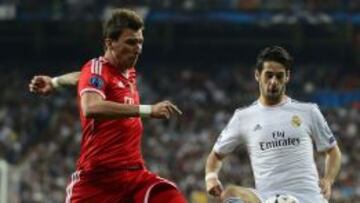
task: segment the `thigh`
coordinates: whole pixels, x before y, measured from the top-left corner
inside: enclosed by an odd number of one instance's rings
[[[72,175],[71,181],[67,188],[66,203],[84,203],[82,202],[91,203],[127,203],[132,202],[127,199],[132,196],[132,193],[137,189],[140,182],[136,180],[137,175],[126,171],[121,171],[117,172],[111,171],[107,173],[85,173],[87,172],[79,173],[77,172]]]
[[[140,183],[141,188],[135,192],[134,197],[134,202],[137,203],[143,203],[166,202],[181,203],[185,203],[186,201],[183,195],[174,183],[168,180],[162,178],[150,172],[148,172],[149,177],[145,183],[144,181],[141,185]]]
[[[262,202],[260,197],[257,193],[255,189],[237,186],[231,185],[227,187],[226,187],[221,196],[222,201],[225,201],[225,203],[227,199],[235,198],[239,198],[240,199],[246,203],[260,203]]]
[[[171,186],[172,185],[162,183],[155,186],[150,193],[148,200],[148,203],[157,203],[161,202],[178,203],[186,203],[185,197],[183,195],[178,189]]]

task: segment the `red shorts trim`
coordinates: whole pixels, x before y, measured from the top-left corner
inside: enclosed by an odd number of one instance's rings
[[[158,179],[162,180],[158,182],[151,185],[147,188],[144,198],[143,196],[143,201],[144,203],[148,203],[150,196],[150,194],[152,190],[154,187],[159,185],[164,184],[171,186],[178,190],[177,186],[173,183],[165,179],[161,178]]]

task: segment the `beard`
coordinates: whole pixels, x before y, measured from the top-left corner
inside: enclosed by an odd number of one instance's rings
[[[271,90],[267,89],[265,89],[266,87],[263,89],[262,88],[262,93],[265,98],[269,101],[271,101],[271,103],[277,103],[281,101],[283,94],[284,96],[285,90],[285,84],[284,86],[280,86],[279,88]]]
[[[135,66],[137,62],[138,58],[139,57],[133,57],[129,58],[126,62],[126,65],[124,65],[128,67],[126,68],[130,68]]]

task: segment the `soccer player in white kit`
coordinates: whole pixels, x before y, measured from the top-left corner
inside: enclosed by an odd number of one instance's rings
[[[327,203],[331,195],[331,187],[340,168],[341,154],[336,141],[327,123],[316,104],[297,102],[285,94],[286,85],[289,81],[292,58],[284,48],[277,46],[271,46],[261,51],[257,58],[255,77],[259,85],[260,95],[257,101],[247,107],[237,109],[229,122],[218,138],[207,160],[205,174],[206,188],[209,194],[220,197],[223,203],[263,203],[266,199],[279,194],[285,194],[294,196],[302,203]],[[218,176],[223,158],[241,143],[245,143],[248,150],[255,179],[255,189],[236,186],[228,186],[224,190]],[[313,141],[318,152],[326,152],[324,177],[319,178],[313,155]]]

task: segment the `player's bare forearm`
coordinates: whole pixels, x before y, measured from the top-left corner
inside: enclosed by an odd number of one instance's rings
[[[207,159],[205,171],[205,175],[206,189],[209,194],[216,197],[220,197],[221,193],[222,193],[223,189],[222,185],[218,177],[218,174],[220,170],[222,165],[222,161],[223,157],[218,155],[213,151],[209,154],[209,155]]]
[[[213,172],[218,173],[220,170],[222,165],[222,161],[223,157],[217,154],[213,151],[211,151],[211,152],[208,156],[206,164],[205,173],[206,174]]]
[[[69,73],[58,76],[57,77],[58,82],[59,86],[73,86],[77,85],[77,84],[79,80],[80,74],[82,72],[73,72]]]
[[[326,179],[330,181],[331,183],[332,184],[335,180],[336,177],[339,172],[341,164],[341,153],[339,148],[336,144],[336,146],[326,151],[325,165],[324,179]]]
[[[129,117],[134,117],[139,116],[139,105],[137,105],[123,104],[111,101],[107,101],[105,100],[97,93],[87,92],[89,93],[84,93],[81,97],[81,107],[83,114],[86,118],[105,119],[113,119]]]
[[[84,116],[88,118],[103,119],[116,119],[120,118],[137,117],[139,116],[139,105],[136,105],[122,104],[110,101],[105,101],[104,99],[104,101],[90,105],[83,109]]]
[[[331,197],[332,186],[338,173],[339,173],[341,162],[341,153],[337,145],[336,146],[330,149],[325,152],[325,166],[324,177],[320,180],[319,184],[321,189],[321,192],[325,198],[329,200]]]
[[[100,94],[93,92],[85,92],[81,97],[81,108],[84,116],[88,118],[103,119],[112,119],[143,116],[161,119],[169,119],[170,117],[175,115],[180,116],[182,113],[178,107],[169,101],[164,101],[157,103],[153,105],[135,105],[118,103],[118,102],[104,100]],[[145,108],[140,108],[145,106]]]
[[[55,77],[51,77],[47,75],[37,75],[33,77],[29,84],[29,88],[30,92],[40,95],[49,95],[53,93],[58,89],[60,89],[65,86],[74,86],[78,83],[80,74],[80,72],[71,72],[73,73],[69,73]]]

